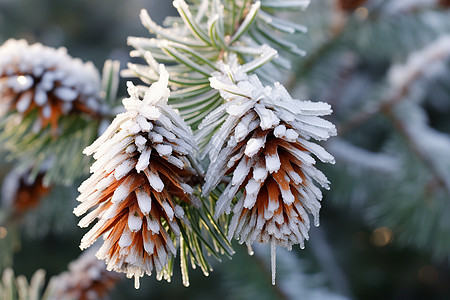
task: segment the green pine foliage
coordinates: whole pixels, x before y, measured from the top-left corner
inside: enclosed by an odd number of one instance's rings
[[[264,84],[282,81],[295,98],[324,101],[331,104],[334,114],[329,118],[338,127],[338,137],[322,144],[337,160],[334,166],[319,165],[331,182],[331,190],[324,194],[321,230],[331,238],[323,240],[350,285],[344,297],[332,285],[334,275],[326,267],[328,260],[310,243],[306,244],[307,251],[279,252],[277,286],[270,286],[270,265],[267,251],[257,248],[255,256],[248,256],[244,247],[231,243],[225,238],[230,217],[213,218],[214,206],[225,185],[220,185],[206,198],[199,197],[203,171],[198,169],[196,193],[204,205],[199,209],[189,206],[182,207],[192,226],[182,228],[178,256],[167,265],[175,278],[169,289],[188,298],[200,298],[202,286],[210,286],[212,279],[228,299],[296,299],[303,295],[309,299],[344,299],[352,297],[362,299],[401,298],[401,292],[407,289],[413,299],[427,298],[446,299],[450,291],[438,285],[449,278],[450,230],[450,155],[450,45],[438,42],[450,35],[450,9],[437,3],[395,10],[396,0],[366,1],[354,11],[341,11],[337,5],[338,1],[320,1],[286,0],[175,0],[174,5],[177,16],[168,16],[161,25],[153,20],[158,14],[141,10],[140,19],[149,33],[145,36],[128,38],[132,60],[121,73],[126,79],[139,77],[141,91],[159,79],[159,63],[165,64],[169,73],[170,103],[196,133],[202,120],[225,102],[217,90],[211,88],[209,78],[218,69],[217,62],[235,54],[248,71],[257,74]],[[92,119],[84,115],[67,116],[61,123],[61,133],[57,138],[49,127],[37,132],[32,130],[35,114],[30,114],[22,119],[12,113],[0,118],[0,152],[2,156],[0,180],[12,169],[29,173],[31,180],[45,170],[44,184],[57,187],[44,198],[37,209],[15,214],[1,201],[0,228],[7,228],[7,237],[0,237],[1,296],[6,300],[51,299],[51,291],[42,292],[45,280],[43,271],[36,272],[29,284],[23,275],[16,278],[9,266],[33,273],[14,258],[17,245],[31,239],[46,242],[46,237],[55,232],[73,237],[79,235],[75,218],[71,215],[80,179],[87,176],[92,160],[82,154],[82,150],[94,141],[107,123],[120,111],[121,85],[118,62],[106,61],[102,75],[102,91],[99,97],[104,105],[101,119]],[[223,117],[215,120],[207,134],[195,136],[202,150],[225,121]],[[112,298],[128,297],[131,292],[138,299],[151,297],[152,291],[145,295],[129,291],[127,281]],[[386,228],[392,235],[382,243],[374,242],[375,229]],[[384,273],[405,275],[401,283],[388,282]],[[439,272],[438,278],[422,276],[423,265],[430,267],[431,272]],[[199,268],[206,278],[188,274],[192,268]],[[43,262],[51,260],[43,253],[35,253]],[[400,261],[399,257],[406,257],[412,272]],[[442,49],[440,55],[430,55],[429,49]],[[187,289],[175,286],[176,282],[191,286]],[[0,29],[0,39],[9,35]],[[208,158],[200,163],[206,168]],[[67,263],[76,258],[67,256]],[[157,290],[159,283],[150,285]]]

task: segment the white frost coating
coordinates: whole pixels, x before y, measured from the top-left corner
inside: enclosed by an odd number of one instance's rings
[[[168,141],[177,142],[178,142],[178,140],[175,134],[172,132],[168,130],[163,127],[159,126],[155,126],[154,129],[154,131],[160,134],[160,135],[165,137]]]
[[[183,169],[185,167],[185,163],[180,159],[176,157],[171,155],[172,156],[167,157],[167,161],[180,169]]]
[[[291,141],[295,141],[299,136],[299,134],[295,131],[292,129],[287,129],[285,133],[286,140]]]
[[[100,137],[89,146],[84,149],[83,152],[86,155],[91,155],[98,151],[100,148],[116,134],[121,124],[128,120],[130,113],[126,112],[128,113],[122,113],[116,116],[116,117]],[[94,158],[96,158],[95,156],[94,154]]]
[[[114,172],[114,177],[115,175],[116,180],[119,180],[129,173],[135,166],[136,163],[134,159],[127,159],[116,168]]]
[[[240,122],[235,128],[235,132],[234,132],[236,140],[237,141],[239,142],[240,141],[247,136],[248,132],[248,129],[246,124],[242,122]]]
[[[110,138],[106,141],[102,143],[101,147],[95,150],[94,158],[98,161],[101,157],[105,156],[104,160],[108,160],[115,155],[121,152],[130,144],[134,142],[134,137],[129,135],[126,131],[120,131],[115,135]]]
[[[253,177],[256,181],[261,182],[262,182],[266,179],[268,174],[268,170],[266,168],[262,167],[256,167],[258,168],[254,168],[253,173]]]
[[[264,138],[251,138],[247,143],[245,150],[245,155],[249,157],[251,157],[255,155],[260,149],[264,147],[265,141],[265,135]]]
[[[281,165],[281,162],[277,152],[273,155],[266,155],[265,158],[266,167],[267,171],[271,174],[274,172],[276,172],[280,169]]]
[[[242,118],[236,127],[235,130],[234,136],[235,136],[237,142],[239,142],[246,137],[249,132],[255,128],[252,129],[249,125],[256,116],[256,114],[252,111],[248,111]]]
[[[130,209],[130,211],[128,217],[128,225],[129,229],[133,232],[136,232],[140,230],[142,226],[142,220],[137,211],[137,210]]]
[[[149,195],[142,189],[136,189],[135,192],[139,208],[144,215],[147,215],[151,210],[151,203],[152,201],[150,195]]]
[[[250,194],[255,195],[259,190],[262,184],[254,179],[250,179],[245,188],[247,193]]]
[[[172,208],[168,202],[162,202],[162,206],[167,215],[167,216],[170,222],[171,221],[172,221],[174,216],[174,212]]]
[[[137,149],[135,145],[134,144],[130,144],[127,148],[126,146],[125,153],[126,153],[130,154],[135,152]]]
[[[295,201],[295,197],[294,196],[290,190],[283,190],[280,186],[281,195],[282,193],[283,202],[288,205],[291,204]]]
[[[280,125],[276,127],[275,126],[274,133],[275,137],[280,138],[285,136],[286,130],[286,126],[284,125]]]
[[[147,168],[150,162],[151,151],[151,147],[147,147],[141,154],[135,167],[135,168],[139,174],[140,172]]]
[[[183,208],[179,205],[175,205],[174,210],[175,216],[180,219],[182,219],[183,218],[185,214]]]
[[[244,207],[247,208],[252,208],[255,204],[257,199],[257,195],[255,194],[246,194],[244,201]]]
[[[52,109],[50,105],[47,104],[43,107],[42,112],[43,117],[47,119],[51,117]]]
[[[135,137],[135,144],[138,148],[145,145],[147,141],[143,136],[139,135]]]
[[[147,234],[148,235],[144,237],[143,242],[144,250],[150,255],[154,253],[154,249],[155,245],[152,239],[150,238],[151,234],[148,230]]]
[[[264,106],[257,104],[254,108],[258,115],[260,119],[260,127],[264,130],[270,129],[271,128],[279,124],[280,120],[274,113],[273,111],[265,108]]]
[[[302,179],[298,173],[294,171],[289,171],[288,174],[297,185],[301,183],[302,183],[303,180]]]
[[[154,143],[162,143],[163,141],[163,136],[161,134],[151,131],[153,132],[149,132],[148,136],[150,140]]]
[[[108,220],[115,216],[117,214],[118,210],[118,203],[115,203],[109,207],[105,212],[102,217],[103,219]]]
[[[154,146],[154,147],[159,154],[159,155],[164,156],[169,156],[172,152],[172,147],[168,145],[158,144]]]
[[[181,186],[185,194],[192,194],[194,190],[193,189],[191,186],[185,183],[180,182],[180,186]]]
[[[126,227],[121,236],[119,240],[118,244],[121,248],[125,248],[131,245],[132,241],[132,232]]]
[[[160,228],[159,224],[157,220],[151,220],[148,216],[147,218],[147,227],[149,231],[150,229],[153,233],[157,234],[159,232]]]
[[[242,159],[238,165],[233,173],[232,183],[233,185],[237,185],[241,183],[248,174],[249,171],[251,166],[248,160],[246,159]]]
[[[147,121],[147,120],[144,116],[138,115],[136,117],[136,122],[139,124],[141,131],[145,132],[149,132],[153,127],[153,125]]]
[[[315,155],[323,162],[325,162],[333,164],[335,163],[335,160],[333,156],[324,149],[324,148],[317,144],[307,141],[301,141],[302,144],[304,148],[308,150]]]
[[[131,180],[129,180],[125,179],[116,189],[113,194],[110,201],[113,203],[116,203],[121,202],[126,199],[126,198],[130,193],[131,184]]]
[[[282,144],[281,146],[289,151],[294,157],[298,159],[305,164],[309,166],[313,165],[315,164],[315,160],[305,152],[300,150],[296,148],[290,144]]]
[[[47,101],[47,95],[45,91],[41,89],[36,89],[34,98],[34,102],[39,106],[43,106]]]
[[[275,212],[279,207],[280,203],[278,199],[279,198],[275,198],[275,199],[269,197],[268,211]]]
[[[75,90],[71,88],[67,87],[58,87],[53,91],[55,95],[59,98],[64,101],[73,101],[77,98],[78,94],[79,93]]]
[[[145,169],[146,172],[145,172],[152,188],[156,190],[157,192],[161,192],[163,190],[164,186],[164,184],[157,173],[156,173],[152,170]]]
[[[246,113],[249,109],[253,107],[253,103],[251,102],[242,102],[244,103],[240,103],[229,106],[226,110],[227,113],[233,116],[240,116]]]
[[[19,101],[17,102],[16,107],[17,111],[21,113],[24,113],[29,107],[31,103],[32,99],[32,92],[30,91],[26,91],[28,92],[23,93]]]

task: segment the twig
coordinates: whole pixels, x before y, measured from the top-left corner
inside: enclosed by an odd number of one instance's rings
[[[383,111],[383,112],[392,122],[397,130],[405,139],[412,152],[417,158],[423,162],[426,168],[430,170],[434,175],[439,185],[446,189],[447,193],[450,194],[450,184],[442,177],[445,177],[440,171],[429,157],[422,152],[419,146],[418,146],[403,122],[401,121],[391,109]]]

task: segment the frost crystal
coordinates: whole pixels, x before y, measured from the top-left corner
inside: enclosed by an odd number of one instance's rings
[[[27,115],[36,109],[40,117],[36,122],[36,128],[43,128],[49,124],[56,130],[60,116],[76,112],[86,113],[92,116],[97,115],[101,109],[99,101],[100,83],[100,75],[92,63],[84,63],[79,59],[75,59],[69,56],[65,48],[54,49],[38,43],[30,45],[24,40],[18,40],[10,39],[0,46],[0,116],[14,110],[23,115]]]
[[[313,154],[324,162],[334,163],[334,158],[320,146],[309,141],[310,137],[320,140],[324,140],[337,133],[333,124],[320,117],[331,113],[331,108],[327,103],[293,100],[281,84],[270,86],[263,86],[255,74],[248,76],[242,72],[247,66],[238,66],[236,57],[230,56],[230,63],[220,65],[221,72],[216,72],[210,80],[212,87],[218,89],[221,95],[227,102],[210,114],[220,115],[218,111],[226,112],[226,118],[222,126],[213,136],[205,151],[209,154],[210,162],[203,188],[203,196],[208,195],[218,184],[225,175],[231,174],[231,179],[216,203],[215,219],[232,210],[233,214],[228,231],[228,239],[235,237],[241,242],[250,245],[255,242],[271,243],[274,273],[275,244],[289,249],[295,244],[302,246],[307,239],[310,224],[308,214],[312,214],[317,225],[320,206],[321,192],[312,181],[318,182],[323,188],[328,188],[328,181],[324,175],[314,167],[315,161],[311,155]],[[207,117],[200,127],[200,135],[204,134],[214,120]],[[239,194],[236,204],[232,207],[232,199]]]
[[[84,154],[93,155],[96,161],[91,168],[92,175],[79,188],[80,194],[78,199],[81,203],[73,212],[79,216],[92,209],[78,224],[83,227],[87,226],[96,219],[99,220],[83,238],[80,247],[84,250],[102,235],[105,242],[97,253],[97,257],[106,261],[108,269],[126,273],[128,278],[134,276],[138,287],[140,278],[145,273],[150,275],[154,268],[159,276],[170,280],[170,272],[167,268],[168,260],[177,253],[173,241],[181,233],[176,219],[183,219],[184,213],[181,203],[191,204],[193,190],[185,181],[193,174],[188,155],[192,155],[196,148],[191,131],[176,112],[166,104],[169,96],[168,81],[168,73],[161,64],[160,69],[161,78],[147,89],[142,100],[139,94],[138,88],[128,82],[128,92],[130,97],[123,100],[126,112],[119,114],[105,132],[90,146],[85,149]],[[159,133],[154,131],[168,132],[156,139],[151,137]]]

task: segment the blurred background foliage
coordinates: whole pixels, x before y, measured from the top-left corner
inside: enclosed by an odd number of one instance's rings
[[[213,264],[214,270],[208,278],[198,270],[191,273],[191,287],[183,288],[177,268],[172,283],[157,282],[154,276],[141,279],[141,290],[134,290],[130,280],[122,280],[109,296],[113,299],[175,299],[345,299],[450,299],[450,270],[449,265],[450,243],[450,101],[450,42],[435,42],[444,36],[450,37],[450,5],[448,1],[373,0],[369,1],[313,0],[307,11],[295,13],[293,20],[308,27],[308,33],[291,41],[307,51],[306,57],[295,60],[291,72],[286,72],[285,81],[296,98],[326,101],[333,106],[334,112],[330,120],[338,126],[338,137],[324,145],[336,158],[336,166],[320,166],[331,182],[331,190],[326,192],[322,205],[320,227],[311,229],[311,239],[303,251],[296,247],[291,253],[279,249],[277,286],[270,285],[269,251],[263,247],[256,248],[254,256],[249,256],[245,247],[236,245],[237,253],[232,260]],[[0,44],[10,38],[22,38],[54,47],[67,46],[70,55],[92,61],[100,71],[106,58],[120,60],[122,69],[130,59],[126,42],[127,36],[149,36],[137,17],[141,8],[146,8],[157,23],[161,24],[165,16],[176,14],[169,1],[73,0],[0,0]],[[10,209],[2,203],[0,217],[0,268],[13,267],[15,273],[30,278],[36,270],[45,268],[47,279],[66,270],[68,264],[80,255],[78,244],[84,232],[75,225],[79,221],[72,213],[81,179],[72,185],[53,187],[36,207],[17,215],[8,215]],[[0,180],[6,176],[14,163],[5,160],[3,151],[0,160]],[[125,80],[121,80],[119,95],[123,97]]]

